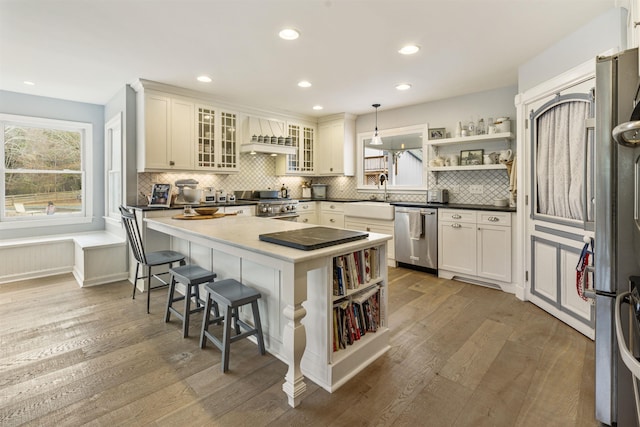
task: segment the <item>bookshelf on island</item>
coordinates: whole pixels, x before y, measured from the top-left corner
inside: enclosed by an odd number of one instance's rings
[[[304,374],[325,389],[331,392],[337,389],[389,349],[389,332],[387,316],[387,287],[386,244],[364,248],[334,256],[330,267],[332,284],[322,298],[319,290],[309,289],[309,298],[305,306],[307,314],[303,322],[307,328],[312,327],[317,330],[317,336],[325,343],[307,341],[307,346],[301,365]],[[311,296],[317,290],[319,295]],[[319,303],[326,300],[326,305]]]

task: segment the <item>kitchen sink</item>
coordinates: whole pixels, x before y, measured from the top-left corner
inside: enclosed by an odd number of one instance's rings
[[[384,202],[368,201],[361,201],[359,202],[344,203],[344,212],[345,216],[385,220],[394,220],[394,206]]]

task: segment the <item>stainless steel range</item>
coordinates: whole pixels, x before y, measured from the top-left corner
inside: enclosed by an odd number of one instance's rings
[[[298,216],[297,210],[298,200],[289,199],[280,197],[280,192],[276,190],[263,190],[259,191],[235,191],[236,200],[250,200],[258,202],[256,208],[256,216],[295,221]]]
[[[282,219],[295,221],[298,216],[297,209],[298,201],[290,199],[259,199],[256,208],[256,216],[263,217],[268,217],[276,219]]]

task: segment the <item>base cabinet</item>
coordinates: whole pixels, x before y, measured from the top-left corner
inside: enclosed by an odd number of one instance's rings
[[[319,225],[342,228],[346,227],[345,226],[345,220],[343,205],[342,203],[332,202],[319,202]]]
[[[387,267],[384,262],[386,258],[386,245],[379,245],[336,256],[331,261],[329,268],[332,276],[329,280],[334,285],[327,288],[317,287],[309,287],[309,296],[306,304],[307,314],[303,321],[307,329],[313,326],[314,334],[308,337],[306,349],[301,363],[302,373],[329,392],[335,391],[389,349],[390,332],[388,325]]]
[[[507,212],[477,211],[446,209],[440,209],[439,214],[439,221],[438,250],[439,258],[438,267],[440,276],[449,278],[461,275],[463,278],[474,279],[500,285],[511,283],[511,245],[512,241],[511,230],[511,214]]]
[[[362,218],[350,217],[346,216],[345,219],[345,228],[354,230],[385,234],[394,236],[394,221],[386,221],[370,219],[364,220]],[[387,257],[388,263],[392,264],[395,263],[395,245],[393,238],[387,242]]]
[[[297,222],[300,222],[310,224],[318,224],[317,213],[317,202],[313,201],[300,201],[298,204],[297,211],[299,215]]]

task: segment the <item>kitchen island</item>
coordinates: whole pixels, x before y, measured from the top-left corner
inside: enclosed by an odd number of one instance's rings
[[[283,388],[290,406],[297,407],[306,388],[305,376],[330,392],[342,385],[389,349],[389,332],[387,318],[387,270],[385,262],[378,262],[386,259],[386,243],[392,236],[371,233],[364,239],[308,251],[301,250],[262,241],[258,237],[262,234],[313,228],[313,226],[295,222],[253,217],[229,216],[221,219],[190,221],[182,221],[169,218],[145,219],[148,228],[171,236],[172,248],[187,253],[190,261],[215,271],[219,279],[232,278],[261,291],[260,312],[267,351],[289,365]],[[335,306],[357,298],[365,291],[368,295],[374,292],[378,294],[380,324],[375,332],[363,333],[361,338],[341,350],[335,343]],[[365,264],[361,268],[364,283],[340,296],[334,296],[334,268],[337,260],[352,256],[376,265],[371,277],[365,275]]]

